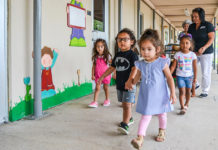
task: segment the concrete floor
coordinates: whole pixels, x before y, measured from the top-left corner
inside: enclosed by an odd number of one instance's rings
[[[110,87],[110,97],[112,102],[111,106],[107,107],[100,106],[99,108],[95,109],[87,108],[87,104],[93,99],[93,94],[79,99],[68,102],[47,111],[50,115],[40,120],[22,120],[0,126],[0,150],[80,150],[134,150],[130,143],[131,140],[136,137],[138,124],[140,117],[140,115],[135,112],[135,106],[133,109],[133,116],[136,122],[130,128],[130,135],[120,135],[117,131],[117,125],[122,119],[122,109],[117,101],[115,87]],[[212,77],[212,83],[211,90],[208,97],[203,99],[196,97],[191,99],[190,106],[188,112],[183,116],[177,114],[179,111],[179,101],[177,100],[174,112],[168,113],[168,124],[166,141],[162,143],[155,142],[154,139],[158,132],[158,120],[156,116],[153,117],[147,131],[147,135],[144,142],[142,150],[218,150],[218,86],[218,76],[214,70]],[[104,94],[102,91],[100,94],[99,102],[103,102],[104,98]],[[199,88],[196,92],[199,95],[201,91]]]

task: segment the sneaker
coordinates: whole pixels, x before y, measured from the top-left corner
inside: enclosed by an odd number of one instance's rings
[[[195,90],[199,88],[201,86],[198,84],[195,85]]]
[[[202,93],[198,96],[201,98],[207,97],[209,95],[205,93]]]
[[[133,117],[131,117],[128,124],[127,125],[129,126],[133,124],[134,124],[134,122]],[[122,122],[120,122],[118,126],[121,127]]]
[[[129,133],[128,129],[129,131],[129,127],[126,123],[122,122],[121,123],[119,128],[118,126],[118,131],[123,134],[128,135]]]
[[[92,102],[87,106],[93,108],[97,108],[98,107],[98,103],[94,101]]]
[[[129,121],[128,126],[132,125],[133,123],[134,125],[134,121],[132,116]]]
[[[108,99],[104,101],[103,106],[109,106],[110,104],[110,100]]]

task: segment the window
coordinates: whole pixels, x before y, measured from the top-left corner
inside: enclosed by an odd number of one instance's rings
[[[100,31],[104,32],[105,30],[105,6],[104,8],[105,4],[105,0],[94,0],[94,30]]]

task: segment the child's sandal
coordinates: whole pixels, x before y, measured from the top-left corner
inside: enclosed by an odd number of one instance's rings
[[[165,129],[159,129],[159,133],[157,137],[156,136],[156,141],[161,142],[163,142],[165,139]]]
[[[139,150],[140,150],[141,146],[142,148],[143,140],[138,139],[140,138],[136,138],[132,140],[131,143],[133,146],[135,148]]]

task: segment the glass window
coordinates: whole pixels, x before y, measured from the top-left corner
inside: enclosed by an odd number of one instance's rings
[[[100,31],[104,32],[105,30],[105,0],[94,0],[94,30]]]

